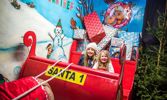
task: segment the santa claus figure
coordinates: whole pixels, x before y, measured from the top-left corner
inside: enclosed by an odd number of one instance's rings
[[[54,100],[54,95],[49,84],[47,83],[44,84],[39,86],[39,87],[35,89],[29,93],[27,93],[25,92],[39,84],[40,83],[44,81],[41,79],[37,79],[33,77],[29,76],[31,77],[26,77],[21,79],[9,82],[5,82],[2,84],[0,84],[0,99],[3,100],[10,100],[15,99],[22,94],[25,93],[26,93],[26,94],[18,98],[20,99],[18,100]]]

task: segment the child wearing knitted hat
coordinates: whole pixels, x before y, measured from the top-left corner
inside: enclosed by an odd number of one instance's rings
[[[92,68],[95,62],[96,58],[96,56],[97,46],[95,42],[92,42],[88,44],[84,53],[84,54],[81,55],[78,65],[85,66]]]

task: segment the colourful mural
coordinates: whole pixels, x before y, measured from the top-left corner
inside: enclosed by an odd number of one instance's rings
[[[128,8],[129,9],[128,7],[132,8],[130,9],[131,11],[131,17],[128,23],[124,27],[120,28],[125,31],[132,32],[141,32],[142,30],[143,24],[144,14],[145,10],[146,0],[116,0],[116,3],[121,2],[125,3],[127,6],[125,7],[127,8],[123,10],[127,12]]]
[[[33,2],[35,5],[35,9],[44,17],[56,27],[56,25],[59,19],[61,19],[61,21],[63,28],[63,32],[65,36],[71,38],[73,34],[73,30],[70,27],[70,20],[72,17],[77,21],[78,25],[78,26],[82,27],[80,21],[77,17],[76,15],[77,11],[76,8],[78,5],[77,1],[71,0],[41,0],[43,1],[39,0],[33,0]]]
[[[12,55],[20,55],[16,53],[18,46],[23,44],[22,38],[25,32],[30,31],[35,31],[37,38],[37,50],[36,54],[46,58],[57,60],[62,60],[67,62],[69,58],[69,52],[73,39],[78,38],[78,36],[81,36],[80,46],[78,50],[81,52],[89,41],[89,37],[86,37],[86,31],[85,26],[83,22],[83,17],[95,11],[98,15],[103,26],[111,23],[110,28],[107,25],[107,29],[119,28],[122,31],[115,37],[126,39],[125,33],[129,32],[130,35],[136,32],[141,34],[145,5],[146,0],[117,0],[114,2],[106,0],[13,0],[13,2],[6,0],[0,0],[0,6],[1,13],[0,22],[2,23],[0,26],[0,58],[1,62],[0,65],[0,73],[4,74],[7,78],[8,76],[10,80],[16,79],[21,65],[24,61],[28,52],[29,52],[29,48],[23,49],[24,53],[24,57],[19,60],[14,59],[16,58]],[[117,15],[121,15],[121,13],[124,18],[118,21],[118,16],[112,23],[107,21],[111,21],[111,17]],[[8,74],[2,70],[9,72]],[[113,5],[117,5],[114,8]],[[18,56],[17,59],[20,59]]]
[[[47,54],[47,58],[55,59],[56,60],[67,61],[67,56],[65,55],[65,51],[63,47],[63,41],[67,40],[68,39],[64,36],[62,27],[61,22],[60,18],[57,24],[55,29],[54,30],[55,36],[53,37],[49,32],[49,35],[53,42],[52,44],[54,45],[52,47],[51,45],[49,46],[53,48],[51,53],[48,55]]]
[[[128,24],[128,23],[131,18],[131,6],[132,4],[130,3],[126,4],[121,2],[117,2],[119,3],[116,3],[110,6],[107,10],[105,14],[105,23],[112,26],[116,28],[119,28],[124,26]]]

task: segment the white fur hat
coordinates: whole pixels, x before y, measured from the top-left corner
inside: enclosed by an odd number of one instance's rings
[[[93,48],[96,52],[97,50],[97,44],[94,42],[89,43],[86,47],[86,51],[88,48]]]

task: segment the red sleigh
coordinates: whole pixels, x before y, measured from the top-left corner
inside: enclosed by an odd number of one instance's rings
[[[80,57],[81,53],[76,51],[77,43],[77,41],[73,41],[70,52],[70,56],[69,63],[61,62],[57,63],[54,68],[46,73],[39,78],[41,78],[45,80],[56,74],[64,68],[70,64],[73,63],[65,72],[52,80],[49,83],[51,87],[54,94],[56,100],[123,100],[121,99],[126,100],[130,99],[132,91],[132,89],[134,78],[136,67],[136,62],[130,61],[125,61],[125,53],[126,49],[124,45],[121,49],[121,55],[120,60],[118,59],[111,59],[116,73],[112,73],[101,71],[96,70],[85,67],[80,67],[82,66],[77,65],[77,63]],[[24,39],[24,44],[29,47],[30,45],[31,49],[29,54],[24,64],[23,64],[19,78],[25,77],[28,76],[35,76],[44,71],[48,68],[48,66],[52,65],[57,61],[36,56],[35,52],[36,46],[36,37],[34,32],[29,31],[25,34]]]

